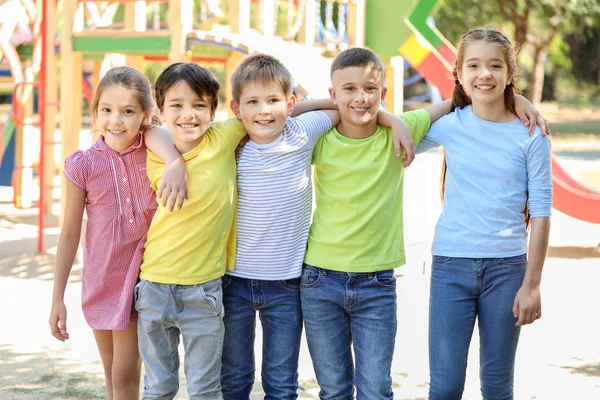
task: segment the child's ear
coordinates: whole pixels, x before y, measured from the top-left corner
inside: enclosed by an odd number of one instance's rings
[[[296,103],[296,97],[292,94],[287,103],[287,115],[290,116],[291,116],[292,113],[295,105]]]
[[[232,111],[235,115],[237,119],[241,120],[240,109],[239,105],[236,101],[232,99],[230,102],[230,107]]]
[[[387,87],[383,87],[382,89],[381,98],[382,103],[385,99],[387,92]]]
[[[337,105],[336,94],[335,89],[332,87],[330,87],[329,90],[329,94],[332,101],[335,105]]]

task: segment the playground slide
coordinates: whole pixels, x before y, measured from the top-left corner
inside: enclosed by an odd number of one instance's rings
[[[438,0],[419,0],[410,14],[404,21],[413,33],[399,46],[399,51],[428,82],[438,87],[443,98],[451,98],[454,85],[450,73],[456,58],[456,50],[441,34],[427,23],[427,19],[433,10]],[[565,171],[559,163],[557,158],[553,153],[552,158],[553,182],[553,207],[559,211],[578,219],[588,222],[600,224],[600,194],[589,189],[580,184]]]

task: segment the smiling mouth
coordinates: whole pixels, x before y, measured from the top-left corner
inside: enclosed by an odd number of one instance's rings
[[[491,90],[496,87],[492,85],[475,85],[475,88],[479,90],[483,90],[486,91]]]
[[[254,122],[260,125],[268,125],[274,122],[274,120],[258,120],[260,121],[256,121]]]
[[[108,129],[108,132],[112,134],[113,135],[121,135],[125,133],[127,131],[123,130],[116,130]]]
[[[192,129],[198,127],[198,124],[187,123],[185,124],[178,124],[179,127],[183,129]]]
[[[368,111],[370,107],[352,107],[350,108],[356,112],[360,113],[364,113]]]

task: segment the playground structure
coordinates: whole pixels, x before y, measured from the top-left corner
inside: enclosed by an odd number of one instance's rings
[[[456,56],[455,48],[426,21],[434,10],[438,0],[222,0],[96,1],[62,0],[60,19],[56,0],[0,0],[0,7],[9,6],[21,18],[0,19],[0,58],[8,61],[10,74],[0,68],[0,93],[9,86],[12,94],[12,116],[0,129],[1,137],[0,159],[12,139],[15,152],[12,182],[16,207],[29,207],[35,202],[30,194],[35,170],[39,180],[38,219],[39,230],[38,251],[44,251],[45,217],[53,203],[53,183],[65,157],[78,149],[82,120],[83,96],[89,103],[105,65],[124,63],[143,71],[146,63],[161,62],[193,61],[205,64],[217,63],[225,67],[225,92],[228,105],[230,98],[229,76],[243,56],[253,52],[269,53],[280,59],[293,73],[295,94],[302,99],[328,97],[330,56],[350,46],[369,46],[386,62],[386,78],[389,90],[385,105],[388,110],[400,114],[404,103],[403,88],[420,76],[405,77],[407,62],[431,85],[437,87],[443,98],[450,98],[454,85],[448,75]],[[585,188],[568,175],[553,157],[554,207],[572,217],[600,224],[600,195]],[[124,14],[122,23],[113,22],[120,11]],[[60,60],[60,80],[56,73],[58,56]],[[15,42],[14,35],[19,31],[23,39]],[[33,105],[37,90],[37,114]],[[27,38],[25,26],[29,27],[31,37]],[[58,20],[63,23],[59,33]],[[107,56],[117,53],[123,57]],[[53,155],[60,147],[60,155]]]

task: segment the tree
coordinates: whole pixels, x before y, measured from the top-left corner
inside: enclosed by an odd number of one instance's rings
[[[600,15],[600,5],[597,0],[496,0],[499,8],[500,14],[505,21],[513,25],[516,47],[522,49],[527,43],[533,47],[533,66],[528,81],[528,98],[535,104],[541,103],[548,52],[548,48],[558,33],[567,34],[572,32],[579,27],[589,25],[595,16]]]

